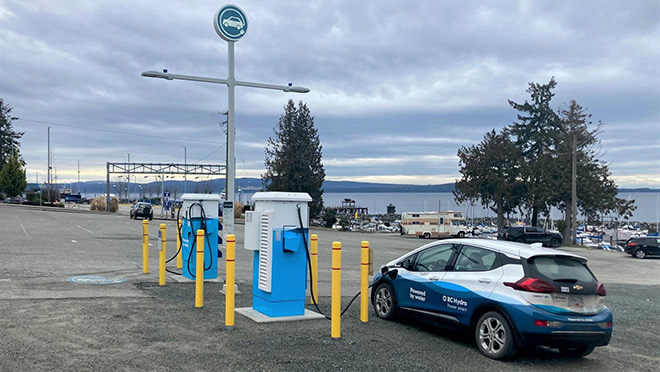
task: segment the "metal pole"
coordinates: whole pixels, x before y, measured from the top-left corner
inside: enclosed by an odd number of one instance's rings
[[[161,218],[165,217],[164,216],[164,175],[165,174],[161,173],[161,213]]]
[[[196,232],[196,262],[195,285],[195,307],[198,308],[203,307],[203,298],[204,276],[204,254],[205,250],[204,246],[205,242],[205,234],[204,230],[198,229]]]
[[[110,197],[109,192],[110,183],[109,162],[107,162],[106,165],[106,211],[109,212]]]
[[[225,325],[228,329],[234,327],[235,313],[235,236],[232,234],[227,235],[226,266],[225,270],[226,274],[225,301]]]
[[[79,160],[77,161],[78,167],[78,183],[77,187],[78,191],[77,189],[78,194],[81,194],[80,189],[80,168],[79,164],[80,166]]]
[[[48,142],[47,149],[48,153],[47,164],[47,172],[48,170],[47,179],[47,185],[48,183],[47,190],[47,196],[48,200],[46,201],[50,202],[50,197],[51,197],[50,193],[51,183],[51,160],[50,139],[50,131],[51,127],[49,125],[48,130]]]
[[[226,200],[231,202],[231,213],[223,214],[223,219],[226,227],[223,231],[225,232],[225,237],[229,234],[234,234],[234,222],[233,203],[235,199],[235,195],[234,191],[235,185],[235,170],[234,147],[234,139],[235,117],[234,110],[235,92],[234,57],[234,42],[228,42],[228,107],[227,150],[228,154],[227,158],[226,192]]]
[[[186,146],[183,146],[184,150],[184,193],[188,192],[187,191],[187,150]]]
[[[130,153],[127,153],[128,158],[127,173],[127,200],[129,203],[130,205],[130,172],[129,168],[130,166]]]
[[[576,153],[576,133],[574,132],[572,136],[572,208],[572,215],[571,219],[572,227],[572,233],[571,238],[572,244],[576,244],[576,233],[577,223],[576,219],[577,213],[577,199],[576,201],[577,196],[576,175],[577,175],[576,168],[577,164]]]
[[[159,250],[159,285],[164,286],[166,282],[165,274],[166,272],[166,224],[160,224],[159,237],[159,241],[160,245]]]
[[[341,330],[341,242],[335,242],[332,243],[332,266],[331,289],[331,338],[340,338]]]

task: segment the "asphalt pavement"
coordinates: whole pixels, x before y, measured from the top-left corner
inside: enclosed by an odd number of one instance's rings
[[[127,215],[81,211],[73,213],[35,208],[0,206],[0,341],[0,371],[216,371],[362,371],[366,370],[473,371],[546,371],[550,370],[655,371],[660,361],[657,331],[660,325],[660,259],[637,260],[621,253],[575,248],[562,248],[587,257],[592,270],[608,289],[607,303],[614,313],[614,335],[609,346],[598,348],[588,357],[580,359],[565,358],[552,350],[539,348],[521,351],[516,359],[504,363],[481,357],[467,332],[435,327],[408,319],[389,321],[378,319],[371,309],[368,323],[359,322],[359,300],[342,317],[341,339],[330,338],[330,322],[326,320],[257,324],[237,313],[235,328],[224,328],[224,298],[220,292],[223,283],[205,283],[204,308],[194,308],[194,284],[175,282],[171,276],[164,288],[157,285],[156,233],[160,222],[167,224],[168,257],[175,247],[174,221],[155,221],[150,222],[150,274],[142,274],[141,221],[130,220]],[[323,229],[312,229],[319,237],[319,287],[321,311],[330,312],[330,245],[332,241],[342,241],[342,290],[344,307],[359,289],[360,241],[368,240],[374,250],[375,268],[428,241],[391,234],[340,232]],[[237,224],[237,284],[241,293],[236,298],[236,307],[251,306],[252,252],[243,249],[243,225]],[[126,281],[117,284],[97,285],[71,282],[72,277],[95,275]],[[221,263],[218,276],[224,277],[224,267]]]

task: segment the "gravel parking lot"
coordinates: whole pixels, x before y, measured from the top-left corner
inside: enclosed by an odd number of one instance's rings
[[[258,324],[237,314],[234,330],[224,328],[224,300],[220,292],[222,283],[206,283],[203,309],[194,309],[194,286],[170,280],[164,288],[157,285],[157,255],[155,237],[159,221],[152,221],[149,228],[153,246],[150,253],[151,274],[141,274],[141,221],[129,220],[129,216],[80,212],[42,211],[37,208],[1,206],[0,212],[0,298],[0,371],[30,370],[115,371],[164,370],[189,371],[212,370],[255,371],[405,370],[454,371],[546,371],[550,370],[655,371],[660,361],[656,328],[660,327],[660,259],[637,260],[621,253],[574,248],[564,248],[587,257],[591,268],[608,289],[608,305],[614,313],[614,335],[610,344],[581,359],[564,358],[551,349],[523,350],[515,360],[502,363],[481,357],[466,332],[435,327],[408,319],[385,321],[378,319],[371,309],[369,323],[360,323],[357,301],[342,318],[342,338],[330,338],[330,324],[327,320]],[[360,240],[369,240],[374,250],[376,267],[426,242],[393,234],[346,233],[327,230],[313,230],[319,237],[319,286],[321,310],[330,313],[330,242],[342,241],[342,290],[344,306],[359,289]],[[241,294],[236,297],[237,306],[251,306],[251,252],[242,249],[242,225],[237,225],[237,282]],[[103,286],[69,283],[66,278],[77,275],[102,275],[127,279],[124,283]],[[168,251],[174,253],[175,235],[168,233]],[[166,222],[169,232],[174,232],[174,222]],[[225,276],[222,264],[219,276]]]

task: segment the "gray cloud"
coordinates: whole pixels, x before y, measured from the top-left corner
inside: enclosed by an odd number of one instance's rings
[[[250,23],[248,34],[236,44],[236,75],[238,79],[279,84],[290,82],[313,89],[305,96],[237,87],[237,174],[257,177],[263,170],[263,150],[287,99],[304,100],[313,112],[324,149],[328,178],[337,179],[383,180],[420,183],[449,182],[458,175],[457,148],[479,142],[487,130],[504,127],[516,119],[506,100],[524,101],[529,81],[546,82],[554,75],[559,82],[554,103],[558,107],[574,98],[604,124],[600,151],[621,185],[659,187],[660,105],[660,46],[660,5],[655,1],[584,2],[486,1],[449,2],[240,1]],[[102,173],[106,161],[123,161],[130,152],[132,161],[182,161],[184,145],[190,161],[224,162],[225,154],[219,111],[226,110],[226,87],[142,78],[141,71],[166,68],[175,73],[217,77],[227,77],[226,43],[215,34],[211,20],[219,4],[202,1],[0,1],[0,96],[14,108],[16,129],[26,132],[21,147],[30,174],[46,171],[46,128],[51,122],[54,159],[61,179],[74,179],[77,159],[89,180]]]

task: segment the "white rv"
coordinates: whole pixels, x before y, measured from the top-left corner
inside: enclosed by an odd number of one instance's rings
[[[403,213],[401,220],[401,234],[408,236],[415,236],[428,239],[432,237],[464,237],[467,231],[467,227],[465,218],[461,212],[448,211],[446,212],[413,212]]]

